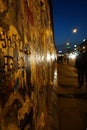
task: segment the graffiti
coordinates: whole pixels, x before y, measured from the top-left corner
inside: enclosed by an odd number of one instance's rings
[[[46,1],[41,3],[45,6],[42,9],[42,6],[39,0],[33,1],[35,0],[29,1],[31,0],[0,0],[0,117],[1,125],[0,123],[1,130],[13,130],[12,126],[13,127],[19,129],[24,129],[28,123],[30,125],[28,129],[34,130],[34,124],[36,125],[36,129],[39,129],[37,123],[38,120],[41,119],[41,123],[43,127],[45,124],[45,117],[44,113],[46,113],[46,109],[47,89],[46,87],[48,86],[50,79],[50,58],[48,62],[47,57],[47,55],[50,54],[50,49],[49,49],[53,43],[52,33],[50,33],[51,29],[51,27],[49,23],[50,19],[50,14],[48,6],[47,8],[49,2],[45,0]],[[49,13],[49,18],[48,16]]]
[[[24,94],[22,92],[21,93],[22,89],[26,87],[27,86],[28,86],[26,81],[29,76],[27,72],[26,71],[28,70],[23,68],[25,68],[24,59],[24,54],[26,50],[26,54],[30,53],[30,48],[29,50],[26,44],[23,51],[22,45],[23,47],[23,43],[15,27],[11,25],[10,26],[8,31],[6,31],[2,28],[0,26],[0,80],[1,84],[0,89],[2,89],[4,85],[5,87],[5,92],[8,92],[9,93],[13,91],[20,91],[20,93],[20,94]],[[25,67],[27,68],[27,66]]]
[[[25,57],[26,53],[27,55],[30,54],[30,49],[28,45],[29,44],[25,44],[24,49],[23,47],[23,43],[15,27],[11,25],[10,24],[8,32],[7,30],[6,32],[1,26],[0,29],[0,95],[1,109],[2,107],[4,108],[2,113],[4,114],[2,116],[0,112],[0,116],[4,119],[6,115],[6,120],[8,120],[7,114],[9,113],[9,114],[11,113],[10,106],[12,109],[12,104],[17,105],[16,111],[21,111],[22,108],[24,111],[24,107],[26,108],[26,101],[29,101],[26,98],[26,93],[28,93],[29,99],[30,102],[31,100],[31,95],[32,93],[30,80],[31,78],[31,72],[29,67],[29,63],[27,64],[26,65],[24,64],[28,62],[24,60],[28,60],[28,55],[26,59]],[[9,122],[6,123],[8,124],[1,124],[6,125],[8,126]],[[25,100],[23,104],[22,105],[22,100]],[[19,115],[20,112],[14,114]],[[18,106],[21,106],[21,109],[19,109],[20,107]],[[18,100],[17,101],[17,102],[14,101]],[[25,105],[23,105],[24,103]],[[19,121],[19,118],[18,119]],[[17,126],[17,123],[16,124]]]

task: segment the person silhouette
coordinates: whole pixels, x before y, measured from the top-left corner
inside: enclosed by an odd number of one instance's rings
[[[83,54],[83,65],[84,75],[86,83],[86,88],[87,86],[87,48],[86,46],[86,50]]]
[[[82,51],[82,49],[77,57],[76,56],[75,66],[77,70],[78,75],[78,79],[79,87],[77,88],[81,88],[84,83],[84,80],[86,80],[86,88],[87,86],[87,48],[85,52]],[[84,79],[84,77],[85,77],[85,78]]]

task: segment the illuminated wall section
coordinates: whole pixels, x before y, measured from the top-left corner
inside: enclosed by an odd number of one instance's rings
[[[48,91],[47,87],[50,83],[52,79],[52,77],[50,76],[52,72],[50,67],[52,63],[56,57],[56,52],[54,42],[53,32],[50,9],[49,1],[47,0],[0,0],[0,114],[1,124],[0,126],[2,130],[7,129],[5,130],[10,130],[12,126],[18,128],[22,127],[18,124],[21,124],[21,120],[24,121],[26,117],[25,115],[31,113],[31,120],[33,120],[33,127],[35,127],[31,129],[36,129],[40,128],[40,119],[43,118],[45,119],[47,114],[47,97]],[[30,127],[32,127],[32,123],[30,123]]]

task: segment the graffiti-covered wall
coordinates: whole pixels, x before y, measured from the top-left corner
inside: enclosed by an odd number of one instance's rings
[[[24,123],[25,125],[25,121],[27,118],[29,123],[28,123],[31,130],[35,129],[39,130],[38,129],[40,126],[40,119],[44,116],[46,115],[47,90],[47,85],[49,85],[52,79],[50,75],[51,75],[51,64],[54,60],[56,57],[56,52],[54,43],[53,30],[53,26],[52,22],[50,9],[51,7],[48,0],[0,0],[0,115],[1,125],[0,123],[1,130],[13,130],[17,129],[21,129],[22,127],[26,127],[27,125],[23,126]]]

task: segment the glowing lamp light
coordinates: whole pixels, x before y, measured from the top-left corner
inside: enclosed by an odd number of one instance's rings
[[[83,42],[87,41],[85,40],[87,39],[83,39]]]
[[[74,45],[74,47],[77,47],[77,45]]]
[[[83,46],[83,49],[85,49],[85,46]]]
[[[70,57],[73,59],[77,58],[76,57],[76,55],[74,54]]]
[[[78,32],[77,31],[76,27],[75,30],[74,28],[72,32],[74,33]]]
[[[68,41],[66,44],[67,46],[71,44],[69,43]]]
[[[75,59],[77,55],[78,54],[72,53],[70,53],[69,56],[70,59]]]

